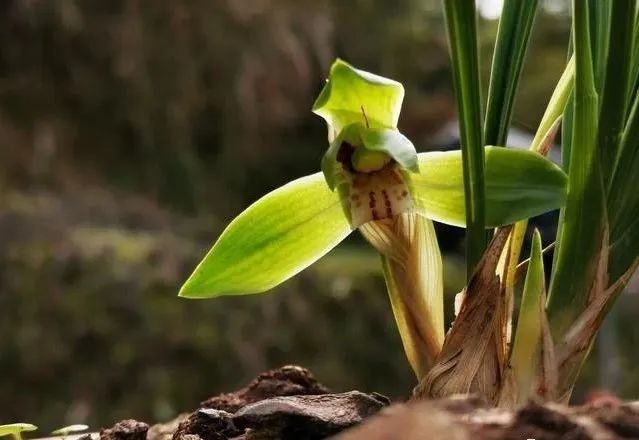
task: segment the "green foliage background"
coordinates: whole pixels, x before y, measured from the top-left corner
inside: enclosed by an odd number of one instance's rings
[[[332,59],[338,55],[360,67],[402,81],[408,91],[399,127],[422,151],[438,145],[434,134],[455,116],[441,6],[438,0],[373,1],[369,0],[114,1],[104,2],[10,0],[0,4],[0,308],[0,422],[25,420],[50,428],[84,421],[96,428],[126,417],[163,421],[213,394],[239,386],[260,371],[287,363],[302,363],[332,388],[376,390],[394,397],[405,396],[415,383],[403,355],[374,254],[363,251],[357,238],[270,295],[207,301],[178,300],[177,288],[227,221],[260,195],[298,176],[316,171],[326,146],[324,123],[309,111]],[[533,31],[533,42],[517,98],[514,121],[520,127],[533,132],[564,63],[570,21],[561,2],[546,2]],[[611,321],[617,332],[618,354],[594,356],[580,389],[611,385],[625,396],[639,395],[636,347],[639,336],[633,325],[639,300],[631,295],[622,298]],[[457,291],[465,278],[459,238],[448,229],[439,232],[446,256],[448,292]],[[487,73],[497,22],[480,21],[482,69]],[[619,373],[604,375],[598,370],[612,362]]]

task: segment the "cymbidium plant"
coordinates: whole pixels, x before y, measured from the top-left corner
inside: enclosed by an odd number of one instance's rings
[[[549,284],[545,278],[540,233],[534,233],[530,260],[519,261],[527,220],[499,229],[484,254],[485,233],[477,227],[467,229],[472,274],[461,298],[458,313],[434,365],[415,390],[415,395],[430,397],[473,391],[493,403],[513,407],[530,399],[567,401],[605,315],[639,265],[639,172],[639,53],[638,2],[634,0],[572,0],[571,54],[529,149],[545,155],[561,122],[562,167],[568,174],[567,203],[561,211]],[[469,226],[481,225],[483,205],[483,144],[504,145],[520,76],[539,1],[504,1],[493,58],[485,117],[483,121],[474,1],[443,0],[444,5],[460,120],[466,187],[480,190],[466,191],[466,206],[472,207]],[[516,282],[527,269],[513,338],[511,328]]]
[[[404,92],[402,84],[355,68],[338,59],[331,68],[328,80],[312,109],[327,122],[329,147],[322,160],[321,172],[295,180],[262,197],[232,221],[181,289],[180,297],[202,298],[263,292],[293,276],[327,253],[357,228],[380,254],[391,304],[408,360],[419,380],[426,376],[442,349],[445,334],[443,301],[442,261],[432,220],[462,227],[466,224],[466,202],[461,151],[417,153],[414,146],[397,128]],[[566,176],[560,168],[536,152],[487,146],[484,150],[484,225],[488,228],[503,226],[561,207],[566,197]]]

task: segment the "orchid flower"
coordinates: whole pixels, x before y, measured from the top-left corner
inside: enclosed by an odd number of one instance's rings
[[[415,147],[397,128],[404,92],[403,86],[398,82],[354,68],[345,62],[337,59],[333,64],[326,84],[313,106],[313,112],[322,117],[328,125],[329,147],[322,160],[320,172],[297,179],[267,194],[250,206],[230,223],[181,289],[180,297],[203,298],[264,292],[285,281],[310,265],[331,250],[357,228],[380,254],[392,308],[409,362],[418,377],[424,375],[441,349],[444,338],[443,287],[442,260],[432,221],[463,227],[465,223],[464,193],[461,151],[417,153]],[[559,167],[535,152],[488,146],[485,150],[486,228],[505,225],[561,207],[566,197],[566,175]]]

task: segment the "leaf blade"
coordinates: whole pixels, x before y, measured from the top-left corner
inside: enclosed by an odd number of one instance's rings
[[[634,14],[636,7],[636,0],[611,0],[611,17],[602,19],[614,24],[614,38],[606,38],[608,44],[606,62],[600,59],[600,64],[606,68],[601,97],[601,108],[598,125],[598,148],[604,182],[607,186],[612,175],[619,148],[625,121],[629,93],[631,69],[631,63],[619,61],[631,59],[633,46]]]
[[[459,117],[465,202],[466,222],[466,252],[467,278],[469,279],[480,260],[486,247],[485,212],[484,153],[483,147],[481,93],[477,39],[475,1],[444,0],[444,9],[447,28],[455,91]]]
[[[509,1],[504,3],[499,24],[492,63],[484,127],[484,145],[505,145],[510,124],[514,101],[537,9],[538,0],[531,0],[527,1]]]
[[[573,129],[571,143],[568,194],[561,227],[561,237],[556,251],[557,255],[549,290],[548,303],[548,315],[553,337],[558,340],[583,309],[587,301],[595,274],[596,258],[605,228],[605,213],[602,177],[598,161],[597,142],[598,96],[596,90],[591,51],[587,2],[573,0],[573,39],[575,50],[575,73]]]
[[[511,363],[515,380],[517,384],[517,404],[523,403],[529,398],[532,385],[538,369],[537,357],[542,335],[542,321],[545,317],[545,283],[541,239],[539,232],[536,229],[533,238],[529,264],[523,290],[519,315],[511,356]]]

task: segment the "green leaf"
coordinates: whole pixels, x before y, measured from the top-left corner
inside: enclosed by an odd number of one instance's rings
[[[601,94],[606,73],[605,73],[608,44],[611,27],[610,18],[613,0],[587,0],[583,6],[589,9],[588,15],[590,20],[589,25],[589,31],[591,43],[591,56],[593,64],[593,71],[595,84],[595,88],[598,94]],[[622,2],[627,2],[627,0],[619,0]]]
[[[633,47],[632,56],[630,60],[631,71],[630,78],[630,90],[631,97],[636,97],[639,92],[639,63],[637,62],[639,59],[639,29],[636,25],[634,26],[633,41]],[[635,23],[639,20],[639,9],[637,13],[634,14],[635,19]]]
[[[537,9],[538,0],[529,0],[525,1],[508,1],[504,3],[499,24],[492,64],[484,129],[484,145],[505,145],[510,124],[514,100],[528,45],[530,40],[530,36]]]
[[[618,280],[629,270],[639,257],[638,253],[639,245],[639,216],[635,216],[635,221],[626,229],[624,233],[611,243],[610,247],[609,268],[608,268],[610,280],[610,284],[614,284]]]
[[[566,185],[567,177],[559,167],[539,154],[530,151],[487,146],[485,150],[486,166],[485,172],[486,192],[486,227],[495,227],[505,225],[561,207],[566,197]],[[464,197],[460,151],[422,153],[418,155],[420,172],[410,176],[412,195],[419,213],[431,219],[456,226],[465,226]]]
[[[362,123],[372,128],[396,128],[404,95],[404,89],[401,83],[390,79],[354,68],[350,64],[338,59],[332,65],[327,82],[313,106],[313,112],[325,119],[330,128],[337,134],[346,126],[353,123]]]
[[[12,424],[0,425],[0,436],[13,435],[21,433],[19,432],[33,431],[37,430],[37,426],[32,424],[24,423],[14,423]]]
[[[639,166],[639,95],[636,95],[629,118],[620,143],[620,149],[608,196],[608,209],[611,226],[611,237],[613,241],[625,233],[627,229],[639,217],[639,192],[634,190],[639,182],[639,174],[637,170]]]
[[[530,396],[531,388],[538,371],[538,364],[539,346],[542,336],[542,327],[545,316],[545,282],[541,238],[539,233],[536,229],[533,238],[529,264],[523,292],[511,357],[511,364],[517,386],[518,404],[524,403]]]
[[[466,250],[467,277],[470,278],[486,247],[485,216],[485,194],[482,119],[481,93],[477,44],[475,1],[444,0],[444,6],[456,98],[459,117],[465,201],[466,223],[467,227],[466,236],[467,245]]]
[[[631,64],[627,60],[631,60],[633,47],[634,15],[637,0],[612,0],[612,6],[611,19],[614,26],[614,38],[609,38],[607,60],[600,60],[600,64],[606,67],[603,89],[601,95],[601,108],[598,129],[598,147],[604,183],[608,185],[619,149],[620,141],[624,127],[629,99]]]
[[[180,297],[203,298],[225,295],[256,293],[266,291],[301,271],[332,249],[351,232],[351,227],[343,211],[339,196],[328,188],[321,172],[293,181],[259,199],[230,223],[209,252],[180,290]]]
[[[555,340],[559,340],[585,308],[596,276],[596,269],[603,240],[605,213],[603,184],[597,150],[598,99],[596,91],[589,32],[588,3],[577,0],[573,0],[573,37],[575,52],[575,75],[573,129],[568,188],[568,194],[561,227],[561,238],[556,251],[557,255],[549,290],[548,313],[551,329]]]
[[[564,113],[573,90],[575,69],[574,57],[571,57],[568,62],[555,88],[540,122],[534,138],[529,149],[533,151],[539,152],[551,131],[554,127],[558,120],[562,118],[562,114]]]
[[[419,171],[416,150],[412,142],[397,130],[382,128],[383,129],[374,128],[369,129],[364,129],[362,135],[362,140],[365,148],[369,150],[384,152],[394,159],[401,167],[409,170],[415,172]]]
[[[530,150],[537,152],[545,156],[548,152],[554,141],[559,122],[560,123],[568,101],[574,86],[574,67],[575,69],[574,57],[571,57],[566,66],[555,88],[542,118],[540,122],[534,138],[530,146]],[[526,219],[516,223],[513,228],[510,239],[507,275],[505,293],[506,297],[512,299],[514,295],[516,267],[519,262],[521,251],[528,225],[528,220]],[[556,241],[561,234],[558,230]]]

